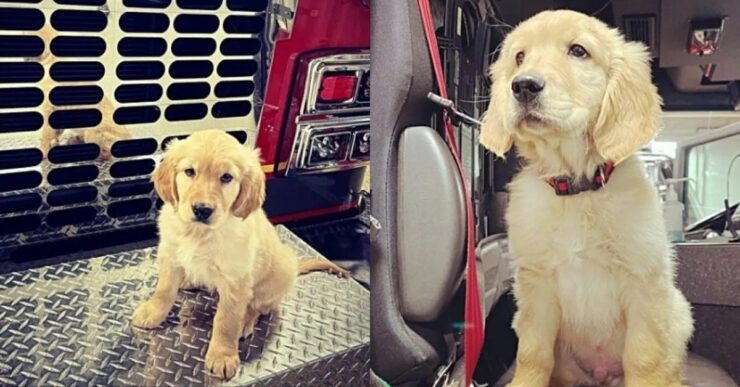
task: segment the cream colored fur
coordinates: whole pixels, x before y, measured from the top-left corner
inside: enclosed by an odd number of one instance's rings
[[[155,291],[151,298],[136,309],[132,318],[133,325],[145,328],[154,328],[162,323],[173,305],[179,289],[204,287],[218,292],[219,300],[210,343],[205,360],[207,368],[219,377],[230,378],[235,374],[239,364],[237,344],[240,338],[250,335],[259,315],[276,312],[285,296],[291,291],[299,273],[314,270],[332,270],[343,275],[347,272],[327,260],[304,260],[299,263],[291,249],[280,241],[278,234],[261,209],[265,196],[265,177],[259,162],[259,152],[246,149],[224,131],[210,130],[193,133],[188,139],[171,144],[153,178],[156,190],[165,202],[158,220],[160,239],[158,251],[159,275]],[[207,224],[193,220],[193,203],[205,203],[215,209]],[[223,183],[222,178],[226,173],[234,177],[232,181]],[[193,177],[186,174],[185,169],[193,169]]]
[[[660,201],[634,153],[657,134],[661,102],[650,76],[649,56],[641,44],[628,42],[616,31],[595,19],[572,11],[545,11],[520,24],[506,37],[500,55],[491,72],[494,81],[490,107],[482,127],[481,144],[501,156],[515,143],[526,164],[509,186],[510,198],[506,219],[515,266],[515,293],[518,309],[513,325],[520,339],[512,387],[599,385],[638,387],[680,386],[687,342],[694,330],[689,303],[674,284],[674,254],[667,240]],[[608,160],[618,163],[609,181],[601,190],[559,197],[545,179],[563,174],[591,179],[599,165]],[[526,109],[512,96],[511,80],[523,71],[543,74],[546,83],[536,105]],[[568,52],[575,43],[589,51],[587,57],[577,57]],[[523,60],[517,65],[518,52]]]
[[[50,69],[56,63],[58,58],[51,53],[50,46],[54,38],[59,35],[56,31],[47,24],[38,31],[31,32],[27,34],[39,36],[43,40],[46,50],[40,57],[27,59],[39,63],[44,67],[45,74],[39,85],[46,95],[42,104],[39,108],[44,120],[39,137],[39,147],[45,158],[51,149],[60,145],[87,144],[96,144],[99,148],[98,161],[106,161],[112,158],[111,149],[117,141],[132,139],[133,135],[125,126],[117,124],[112,120],[115,108],[108,96],[104,95],[95,107],[101,112],[102,120],[96,127],[80,129],[67,129],[59,130],[52,128],[49,122],[49,118],[55,111],[64,109],[71,110],[80,108],[79,106],[65,107],[59,107],[52,104],[49,98],[51,91],[59,85],[67,86],[90,85],[90,82],[65,82],[61,84],[53,80],[50,75]]]

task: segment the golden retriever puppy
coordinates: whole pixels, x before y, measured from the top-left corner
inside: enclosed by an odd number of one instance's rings
[[[674,283],[674,254],[668,242],[658,195],[646,177],[642,163],[632,154],[652,139],[658,130],[661,100],[651,80],[649,55],[642,44],[625,41],[618,31],[595,19],[575,11],[545,11],[523,22],[507,36],[491,72],[493,81],[490,106],[485,118],[480,141],[488,149],[502,156],[515,144],[526,165],[509,186],[510,198],[506,217],[515,270],[514,293],[519,307],[513,325],[520,339],[512,387],[596,385],[639,387],[681,386],[682,366],[693,327],[690,305]]]
[[[222,131],[208,130],[194,133],[186,139],[171,144],[153,177],[155,189],[165,203],[158,220],[160,239],[158,250],[158,281],[153,295],[133,312],[132,325],[144,328],[154,328],[164,321],[181,288],[202,287],[216,290],[219,298],[212,334],[205,359],[206,367],[218,377],[231,378],[239,367],[238,340],[250,334],[258,317],[278,310],[281,302],[293,287],[299,274],[315,270],[329,270],[343,275],[348,272],[329,261],[321,259],[297,261],[294,251],[282,242],[261,208],[265,197],[265,176],[261,168],[258,151],[246,149],[234,138]]]

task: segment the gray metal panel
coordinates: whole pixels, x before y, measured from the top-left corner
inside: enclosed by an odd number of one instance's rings
[[[219,383],[204,370],[203,363],[216,305],[215,295],[202,291],[182,292],[162,328],[150,331],[130,327],[130,317],[134,308],[151,294],[156,278],[155,248],[127,252],[7,274],[0,276],[0,385],[196,385]],[[362,385],[367,383],[369,367],[369,292],[353,280],[342,279],[325,273],[313,273],[301,277],[294,291],[283,304],[280,313],[272,318],[261,317],[252,337],[240,343],[241,367],[228,385]],[[280,236],[296,250],[301,258],[321,256],[285,228],[279,227]]]

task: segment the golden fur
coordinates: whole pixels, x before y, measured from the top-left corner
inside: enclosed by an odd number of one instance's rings
[[[54,111],[64,109],[76,109],[80,107],[57,107],[50,102],[49,95],[53,88],[59,85],[49,74],[52,65],[56,63],[57,57],[50,53],[50,46],[53,39],[57,36],[57,32],[47,24],[40,30],[28,34],[40,36],[46,47],[44,54],[36,58],[29,58],[28,60],[39,63],[45,68],[45,74],[38,86],[46,93],[46,97],[39,109],[44,119],[44,123],[40,131],[40,140],[39,147],[45,157],[52,148],[59,145],[86,144],[96,144],[99,148],[98,160],[105,161],[110,159],[112,146],[117,141],[130,139],[134,136],[127,127],[115,123],[112,118],[115,108],[110,99],[105,94],[96,107],[102,114],[102,121],[95,128],[75,129],[66,129],[60,130],[52,128],[49,123],[49,118]],[[91,82],[64,82],[63,86],[89,85]]]
[[[299,273],[315,270],[331,270],[343,275],[348,272],[326,260],[297,260],[294,252],[282,242],[261,208],[265,197],[265,177],[259,161],[259,152],[243,148],[233,137],[220,130],[208,130],[194,133],[188,139],[170,144],[162,162],[155,171],[153,178],[156,190],[165,203],[158,220],[160,239],[158,251],[159,276],[155,291],[151,298],[136,309],[132,318],[133,325],[144,328],[154,328],[163,322],[175,300],[179,289],[202,287],[217,290],[219,302],[213,325],[213,331],[205,360],[207,368],[221,378],[231,378],[235,373],[239,364],[237,345],[240,337],[249,336],[259,315],[277,312],[281,302],[293,287]],[[206,204],[215,210],[206,223],[194,220],[193,205],[197,203]],[[223,176],[228,175],[234,178],[224,183]]]
[[[492,67],[493,89],[480,140],[484,146],[501,156],[515,143],[526,164],[509,186],[510,196],[507,221],[515,268],[515,293],[518,309],[513,325],[520,339],[512,387],[595,385],[638,387],[680,386],[687,342],[694,330],[689,303],[674,284],[674,254],[667,240],[660,201],[634,152],[651,140],[658,130],[661,99],[651,81],[649,56],[642,44],[626,41],[616,30],[593,18],[573,11],[545,11],[518,25],[505,39],[499,58]],[[591,178],[599,165],[608,160],[618,163],[608,183],[602,189],[569,196],[557,196],[545,179],[561,175]],[[546,80],[535,104],[526,108],[513,97],[511,79],[524,72],[538,72]],[[584,58],[571,52],[574,43],[582,46],[589,53]]]

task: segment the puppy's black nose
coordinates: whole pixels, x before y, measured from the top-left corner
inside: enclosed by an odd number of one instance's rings
[[[204,222],[208,220],[214,211],[212,207],[202,203],[197,203],[192,206],[192,210],[196,220],[202,222]]]
[[[522,103],[528,103],[534,100],[543,89],[545,85],[545,81],[542,75],[535,73],[524,73],[515,77],[512,82],[512,90],[515,98]]]

